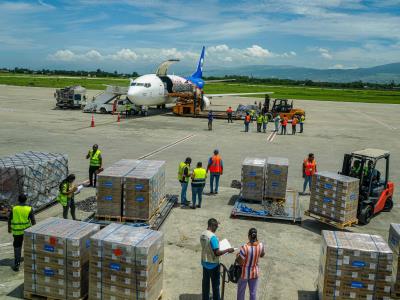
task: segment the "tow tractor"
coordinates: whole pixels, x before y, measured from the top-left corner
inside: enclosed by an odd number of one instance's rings
[[[373,216],[383,211],[390,211],[393,206],[394,183],[389,180],[389,174],[390,152],[383,150],[369,148],[344,155],[342,170],[340,173],[347,176],[355,177],[360,179],[359,184],[358,220],[362,224],[368,224]]]
[[[270,107],[270,100],[268,94],[265,99],[264,105],[264,109],[268,116],[270,121],[274,118],[279,114],[281,118],[287,117],[289,121],[293,119],[293,117],[300,118],[303,114],[305,117],[305,112],[303,109],[297,108],[293,108],[293,99],[289,105],[289,99],[274,99],[273,104],[271,110],[269,109]]]

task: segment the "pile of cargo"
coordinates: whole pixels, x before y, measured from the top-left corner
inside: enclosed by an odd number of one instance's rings
[[[97,200],[97,216],[123,217],[127,219],[147,220],[151,218],[157,210],[161,202],[165,197],[166,193],[165,186],[165,161],[139,160],[120,160],[108,168],[98,175]]]
[[[318,281],[318,289],[319,299],[390,299],[392,266],[393,260],[393,253],[382,237],[374,235],[335,231],[322,231],[322,243]]]
[[[359,179],[338,174],[331,172],[319,172],[313,176],[312,180],[310,201],[309,208],[309,212],[326,218],[342,224],[352,222],[356,222],[357,218],[357,214],[359,193]]]
[[[24,259],[25,263],[24,274],[25,281],[24,286],[25,292],[30,299],[30,294],[51,298],[60,299],[81,299],[88,295],[89,261],[90,237],[101,229],[99,225],[88,223],[55,218],[49,218],[24,231],[25,232],[24,251]]]
[[[391,249],[393,252],[393,261],[392,284],[392,296],[396,295],[398,299],[400,296],[400,268],[399,270],[400,262],[400,224],[390,224],[389,237],[389,245]]]
[[[115,300],[132,299],[158,299],[162,291],[164,250],[163,245],[163,233],[141,228],[133,228],[130,226],[113,223],[91,237],[90,276],[90,286],[89,299]]]
[[[242,198],[249,200],[261,201],[266,199],[283,200],[285,199],[287,186],[288,170],[289,163],[287,158],[269,157],[268,159],[262,158],[246,158],[242,164],[242,177],[241,194]]]
[[[36,210],[43,208],[54,201],[58,194],[60,182],[68,176],[68,159],[66,155],[57,153],[50,153],[29,151],[1,158],[0,159],[0,207],[9,208],[17,203],[18,195],[24,192],[28,197],[28,204]]]

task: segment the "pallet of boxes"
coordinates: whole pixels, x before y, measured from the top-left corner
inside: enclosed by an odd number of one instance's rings
[[[289,163],[287,158],[273,157],[266,158],[247,158],[243,161],[242,170],[241,198],[235,204],[231,214],[232,217],[242,216],[244,217],[267,218],[274,218],[278,219],[291,220],[295,222],[301,220],[301,214],[298,200],[298,196],[296,192],[291,190],[287,190],[288,171]]]
[[[44,297],[48,299],[85,299],[88,294],[89,264],[90,237],[101,229],[99,225],[77,221],[54,218],[49,218],[24,231],[24,297],[28,299],[34,299],[38,296]]]
[[[392,223],[393,224],[390,224],[389,236],[389,240],[388,242],[390,247],[393,252],[393,259],[392,280],[392,285],[391,294],[393,299],[400,299],[400,268],[399,270],[400,262],[400,224],[396,224]]]
[[[338,231],[323,231],[322,232],[322,242],[318,280],[317,281],[319,300],[335,300],[354,299],[377,300],[391,300],[391,279],[393,259],[393,254],[390,248],[384,239],[377,235],[363,234]]]
[[[358,223],[357,215],[359,191],[359,179],[338,174],[331,172],[317,172],[312,178],[310,202],[308,211],[305,211],[305,214],[316,219],[321,222],[334,226],[341,229]]]
[[[120,160],[104,170],[103,172],[98,175],[97,198],[97,212],[96,217],[101,220],[118,221],[116,222],[127,221],[133,222],[138,221],[149,222],[157,212],[166,195],[165,184],[165,161],[141,160]]]

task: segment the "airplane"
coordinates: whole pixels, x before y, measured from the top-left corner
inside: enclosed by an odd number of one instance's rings
[[[176,102],[177,98],[173,93],[182,92],[192,92],[195,90],[202,92],[204,86],[206,82],[202,78],[205,53],[205,47],[203,46],[196,70],[191,76],[185,78],[177,75],[168,75],[167,72],[170,65],[179,61],[179,59],[170,59],[160,64],[155,74],[147,74],[139,77],[134,80],[131,79],[127,94],[127,97],[132,103],[141,108],[142,112],[146,113],[149,106],[165,107],[166,104]],[[211,104],[210,97],[235,96],[265,94],[272,94],[272,92],[255,92],[253,93],[239,93],[217,94],[206,94],[202,96],[203,100],[202,107],[206,108]],[[226,80],[217,80],[209,82],[215,82],[228,81]]]

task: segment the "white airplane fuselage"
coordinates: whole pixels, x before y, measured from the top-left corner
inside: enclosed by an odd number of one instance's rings
[[[174,75],[158,76],[155,74],[148,74],[139,77],[132,81],[128,90],[127,96],[135,105],[142,106],[152,106],[163,105],[168,103],[172,103],[176,101],[176,97],[169,97],[168,94],[172,92],[175,86],[189,84],[188,80],[182,77]]]

